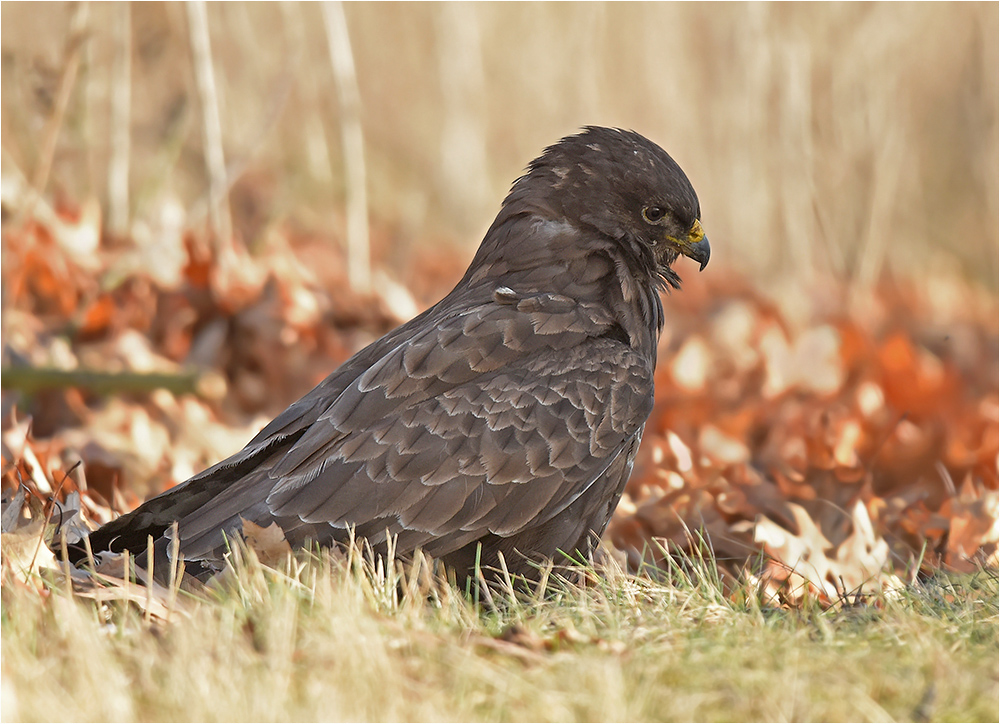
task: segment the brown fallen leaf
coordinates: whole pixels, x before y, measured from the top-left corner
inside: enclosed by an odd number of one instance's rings
[[[283,560],[293,551],[285,538],[284,533],[278,523],[272,523],[265,528],[241,517],[243,538],[248,548],[254,551],[261,562],[265,564],[270,564]]]

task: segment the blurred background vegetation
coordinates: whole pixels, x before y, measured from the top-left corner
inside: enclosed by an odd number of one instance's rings
[[[951,269],[996,289],[998,240],[998,7],[996,3],[677,4],[589,3],[347,3],[343,7],[355,75],[330,61],[346,45],[331,34],[331,6],[308,3],[219,3],[206,6],[214,97],[203,92],[191,8],[180,3],[2,3],[2,163],[5,226],[21,192],[32,188],[57,206],[101,208],[105,231],[141,244],[179,227],[208,224],[212,182],[205,160],[220,151],[233,232],[252,249],[274,228],[293,228],[340,239],[346,235],[343,123],[351,119],[351,83],[357,82],[373,248],[377,262],[391,270],[417,245],[433,243],[470,258],[512,180],[543,147],[587,123],[633,128],[662,145],[683,167],[698,190],[715,260],[739,270],[808,276],[822,272],[871,283],[889,268],[907,275]],[[215,145],[206,131],[206,97],[217,109],[221,138]]]

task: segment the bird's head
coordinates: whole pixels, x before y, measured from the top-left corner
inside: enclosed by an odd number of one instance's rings
[[[675,287],[679,286],[679,277],[670,267],[679,255],[687,256],[705,267],[710,258],[710,246],[700,221],[700,205],[696,194],[685,174],[673,159],[657,145],[635,132],[599,127],[587,127],[581,133],[564,138],[548,148],[530,164],[528,171],[514,186],[508,201],[519,197],[519,186],[530,192],[538,206],[549,210],[567,222],[582,229],[591,228],[616,241],[639,269]]]

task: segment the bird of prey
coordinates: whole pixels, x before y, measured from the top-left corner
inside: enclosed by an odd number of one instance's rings
[[[397,555],[422,550],[463,576],[504,564],[510,574],[537,580],[540,562],[586,559],[605,529],[627,482],[648,414],[652,411],[657,341],[665,320],[659,292],[681,282],[672,265],[680,254],[706,266],[711,251],[700,221],[700,203],[687,177],[665,150],[633,131],[589,126],[547,148],[514,184],[464,276],[446,298],[363,349],[265,427],[244,449],[90,534],[91,550],[144,552],[152,536],[155,579],[167,576],[166,555],[178,549],[188,573],[205,581],[224,567],[228,541],[243,534],[245,521],[267,528],[276,523],[291,546],[344,544],[353,535],[384,555],[390,535]]]

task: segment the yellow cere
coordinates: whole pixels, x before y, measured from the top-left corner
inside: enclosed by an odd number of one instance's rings
[[[699,220],[695,220],[689,231],[687,240],[689,244],[696,244],[703,240],[705,236],[705,233]]]

